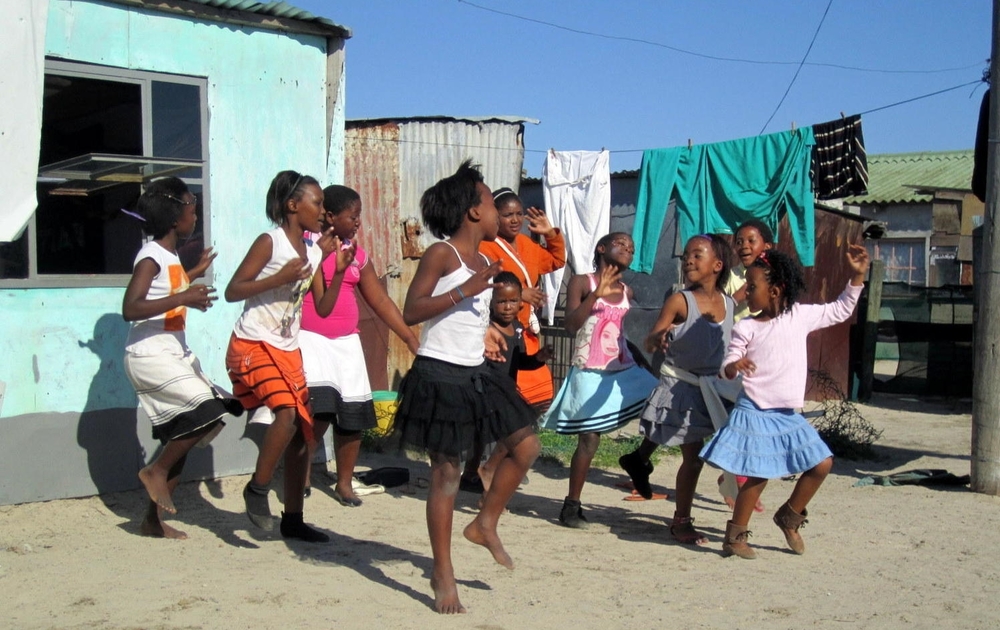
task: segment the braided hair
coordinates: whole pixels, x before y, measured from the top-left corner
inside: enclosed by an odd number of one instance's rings
[[[802,268],[790,255],[773,249],[765,251],[750,265],[763,270],[769,283],[780,288],[782,292],[782,303],[778,313],[787,312],[795,304],[806,288]]]

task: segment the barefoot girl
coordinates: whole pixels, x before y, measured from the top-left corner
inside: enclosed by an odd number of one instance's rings
[[[647,499],[652,497],[648,476],[652,469],[649,458],[659,445],[671,446],[680,445],[683,460],[676,475],[676,506],[670,529],[674,538],[682,543],[703,545],[708,541],[694,529],[691,508],[702,465],[699,453],[705,441],[715,430],[698,378],[719,374],[731,333],[735,303],[722,289],[728,274],[729,247],[721,237],[702,234],[689,240],[684,250],[683,267],[688,289],[672,295],[665,301],[659,317],[646,340],[647,351],[663,350],[665,354],[660,373],[660,382],[649,398],[641,416],[640,429],[644,439],[637,450],[621,457],[619,462],[632,478],[636,490]]]
[[[329,537],[303,523],[303,497],[308,458],[307,442],[313,439],[312,417],[308,408],[308,397],[298,340],[303,294],[312,289],[319,314],[329,314],[336,300],[344,270],[353,258],[353,246],[344,249],[331,228],[316,241],[302,237],[305,231],[321,232],[323,192],[314,178],[291,171],[282,171],[274,178],[267,193],[266,214],[277,227],[263,234],[256,239],[225,290],[225,299],[230,302],[244,300],[244,310],[234,327],[226,357],[226,363],[235,393],[247,409],[266,405],[275,416],[265,433],[253,476],[243,491],[247,514],[254,524],[266,530],[274,529],[268,499],[269,485],[280,458],[284,455],[284,508],[279,529],[283,537],[325,543]],[[330,284],[319,267],[323,259],[333,251],[337,251],[335,277]]]
[[[460,460],[471,452],[477,440],[503,443],[509,452],[497,469],[478,516],[463,530],[467,540],[486,547],[501,566],[514,567],[497,534],[497,520],[541,448],[534,432],[534,413],[507,376],[484,365],[484,336],[488,326],[493,277],[500,271],[500,262],[491,263],[477,251],[481,242],[497,237],[498,219],[492,196],[479,171],[467,160],[452,174],[425,191],[420,204],[424,223],[437,238],[448,238],[426,249],[407,294],[402,316],[408,325],[424,323],[416,359],[402,384],[395,425],[403,443],[427,449],[431,464],[431,479],[426,512],[433,559],[432,587],[438,613],[466,612],[459,599],[451,557],[451,538],[454,504],[462,468]]]
[[[733,329],[732,340],[723,363],[725,377],[731,379],[743,373],[744,392],[739,398],[728,422],[703,449],[701,455],[710,464],[749,478],[737,495],[732,518],[727,525],[722,553],[748,559],[756,558],[756,552],[747,544],[749,519],[768,479],[797,474],[799,478],[791,495],[772,518],[782,531],[790,548],[797,554],[804,553],[804,544],[798,530],[806,520],[807,506],[832,467],[832,453],[816,431],[795,409],[802,407],[807,377],[807,334],[846,320],[853,312],[869,266],[869,257],[863,246],[848,245],[847,259],[854,276],[836,301],[826,304],[797,304],[796,300],[804,289],[801,269],[789,255],[772,250],[762,253],[747,270],[747,302],[751,311],[759,311],[759,315],[741,320]]]
[[[567,286],[565,329],[576,334],[572,366],[547,413],[543,416],[542,426],[562,434],[578,435],[578,444],[571,461],[569,487],[558,521],[568,527],[583,529],[588,525],[580,500],[587,473],[600,442],[601,434],[615,430],[638,416],[647,397],[656,384],[656,378],[637,364],[627,346],[623,321],[630,307],[631,290],[621,281],[622,272],[631,264],[634,253],[633,239],[626,233],[611,233],[601,238],[595,249],[594,264],[597,273],[574,275]]]
[[[133,273],[125,292],[122,308],[123,319],[131,322],[124,363],[126,373],[135,388],[140,404],[153,425],[153,436],[165,445],[158,457],[138,474],[150,498],[146,516],[140,528],[144,535],[186,539],[186,534],[165,524],[161,513],[177,513],[171,497],[178,483],[188,452],[199,442],[207,443],[222,427],[222,419],[228,408],[237,414],[243,412],[236,401],[223,401],[201,368],[197,358],[186,345],[185,326],[187,307],[206,311],[216,299],[213,288],[202,284],[189,284],[189,280],[202,277],[215,256],[210,247],[204,250],[197,265],[186,272],[177,255],[178,244],[193,234],[196,224],[196,199],[180,179],[172,177],[154,181],[139,198],[137,210],[144,220],[142,229],[154,239],[142,247],[135,258]]]
[[[355,494],[352,484],[354,469],[359,454],[362,432],[377,425],[365,360],[358,329],[359,311],[355,291],[356,287],[377,316],[402,339],[413,354],[417,350],[418,340],[383,287],[365,250],[358,246],[355,237],[361,224],[362,202],[357,192],[345,186],[331,185],[323,190],[324,223],[342,243],[355,245],[355,258],[341,276],[336,274],[337,257],[328,257],[322,266],[323,276],[335,283],[341,278],[338,297],[332,312],[326,318],[319,315],[311,292],[304,297],[300,343],[314,421],[314,438],[309,447],[309,463],[319,440],[332,424],[337,477],[333,498],[343,506],[358,507],[363,502]]]

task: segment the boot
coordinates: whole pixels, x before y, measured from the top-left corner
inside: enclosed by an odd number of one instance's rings
[[[781,529],[785,536],[786,542],[793,552],[797,554],[803,554],[805,549],[804,542],[798,532],[799,528],[806,523],[807,510],[803,510],[802,514],[796,513],[787,502],[778,509],[773,518],[774,523]]]
[[[559,522],[567,527],[579,529],[588,529],[589,523],[583,513],[581,502],[572,500],[567,497],[564,501],[559,518]]]
[[[736,555],[744,559],[755,559],[757,556],[756,552],[748,545],[747,540],[752,532],[748,530],[746,526],[737,525],[731,521],[727,521],[726,532],[722,548],[724,557]]]

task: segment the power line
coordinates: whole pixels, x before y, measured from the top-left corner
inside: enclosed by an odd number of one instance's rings
[[[547,149],[532,149],[512,147],[502,147],[482,145],[470,145],[462,143],[456,143],[400,139],[396,138],[372,137],[352,135],[348,130],[345,138],[350,141],[381,142],[389,142],[401,144],[417,144],[495,150],[500,151],[522,151],[526,153],[547,153]],[[913,102],[966,87],[983,83],[982,78],[973,81],[940,90],[878,107],[858,113],[858,115],[865,115]],[[608,153],[641,153],[647,149],[610,149]]]
[[[663,43],[645,39],[623,36],[619,36],[573,28],[555,23],[507,12],[473,3],[466,0],[458,0],[458,2],[480,10],[577,34],[612,40],[623,41],[647,45],[665,49],[682,54],[717,61],[762,65],[796,65],[802,62],[788,61],[760,60],[728,57],[707,54],[671,46]],[[926,70],[887,69],[869,68],[822,62],[805,62],[807,66],[826,67],[861,72],[892,74],[927,74],[953,72],[980,66],[985,62],[980,61],[975,63],[960,67]]]
[[[788,86],[776,107],[768,119],[762,127],[758,135],[762,134],[770,122],[771,122],[785,100],[796,80],[816,40],[829,11],[832,5],[833,0],[829,0],[827,7],[816,29],[808,47]]]
[[[973,81],[920,96],[915,97],[862,112],[858,115],[864,115],[919,100],[965,87],[981,83],[984,81],[980,80]]]

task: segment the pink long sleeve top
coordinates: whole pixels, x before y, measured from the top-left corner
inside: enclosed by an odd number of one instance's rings
[[[744,375],[743,385],[746,395],[762,409],[799,408],[803,407],[808,367],[807,360],[807,337],[810,332],[847,320],[853,312],[863,287],[849,284],[836,300],[825,304],[796,304],[788,311],[771,320],[763,321],[751,317],[743,319],[735,324],[723,366],[723,376],[725,366],[745,356],[757,366],[751,375]]]

